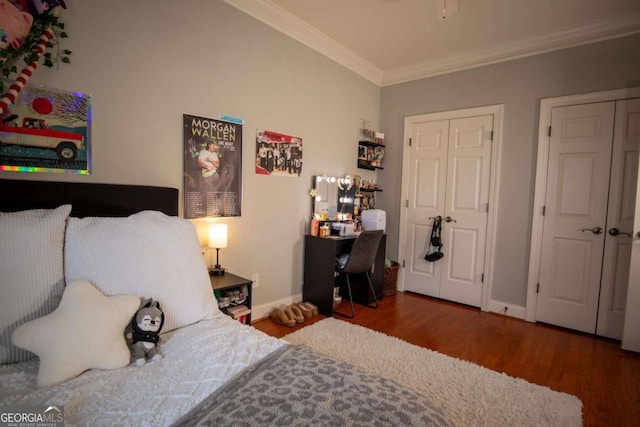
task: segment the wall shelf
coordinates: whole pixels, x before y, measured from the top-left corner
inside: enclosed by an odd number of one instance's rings
[[[357,167],[361,169],[374,170],[383,169],[382,164],[385,153],[385,148],[384,144],[367,141],[358,141],[358,156]]]
[[[361,139],[358,142],[358,149],[357,166],[358,168],[372,171],[383,170],[383,162],[385,153],[384,134],[381,132],[376,132],[363,127]],[[355,197],[355,214],[359,217],[362,211],[375,208],[376,204],[376,200],[375,193],[383,191],[380,188],[367,186],[360,186]]]
[[[375,166],[370,164],[368,161],[364,160],[358,159],[357,167],[360,169],[375,170],[383,170],[384,168],[380,166]]]

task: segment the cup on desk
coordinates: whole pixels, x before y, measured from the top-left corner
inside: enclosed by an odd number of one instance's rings
[[[319,237],[323,238],[328,236],[330,233],[329,225],[324,225],[320,227],[319,232]]]

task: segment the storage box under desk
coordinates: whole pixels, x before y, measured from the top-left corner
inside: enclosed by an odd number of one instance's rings
[[[332,317],[333,311],[333,289],[335,285],[335,275],[336,257],[342,253],[349,252],[357,236],[351,236],[323,238],[307,235],[305,239],[304,268],[303,300],[311,302],[317,305],[321,314]],[[383,295],[384,270],[386,239],[386,235],[383,235],[376,254],[374,265],[370,274],[377,300],[382,299]],[[369,290],[365,274],[350,276],[354,301],[368,303],[373,302],[373,296]]]

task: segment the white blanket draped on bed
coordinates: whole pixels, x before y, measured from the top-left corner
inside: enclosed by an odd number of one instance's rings
[[[35,387],[38,364],[38,358],[29,361],[0,367],[0,405],[64,405],[66,425],[112,426],[116,425],[155,426],[167,425],[175,421],[232,377],[246,367],[286,344],[284,341],[270,337],[255,329],[241,324],[220,313],[213,320],[204,320],[164,335],[159,349],[165,359],[139,367],[133,365],[117,370],[90,370],[76,378],[56,386],[39,389]]]

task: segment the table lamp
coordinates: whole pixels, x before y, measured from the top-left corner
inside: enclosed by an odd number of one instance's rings
[[[215,223],[217,224],[210,224],[208,227],[208,244],[209,248],[216,248],[216,262],[215,267],[209,270],[211,275],[224,275],[225,269],[220,266],[219,261],[219,249],[227,247],[227,224]]]

